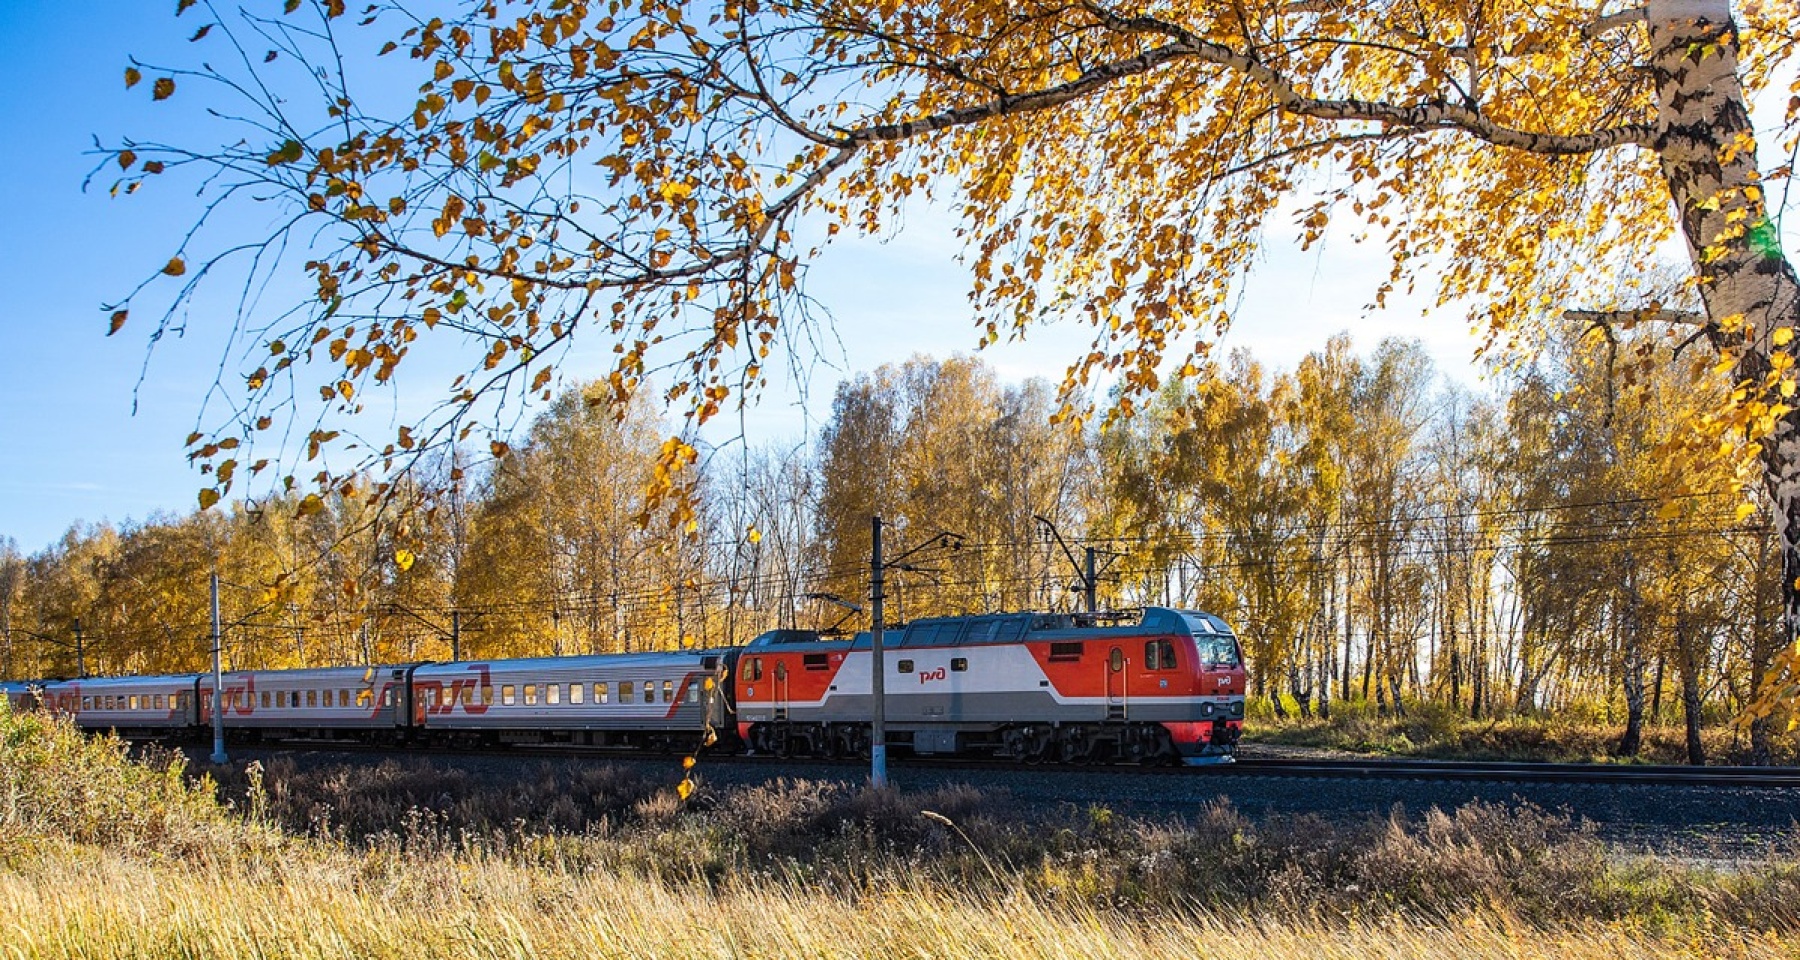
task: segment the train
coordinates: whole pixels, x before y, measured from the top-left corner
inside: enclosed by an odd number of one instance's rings
[[[873,711],[873,635],[834,636],[808,630],[779,629],[732,648],[226,672],[218,680],[219,724],[230,742],[343,741],[428,746],[558,744],[658,751],[713,749],[763,755],[838,758],[869,755]],[[1246,677],[1237,636],[1221,618],[1202,611],[1149,606],[1131,614],[1011,613],[922,618],[883,634],[884,717],[888,748],[899,755],[996,758],[1027,763],[1162,763],[1231,758],[1241,737]],[[205,738],[213,728],[214,676],[207,673],[0,683],[0,693],[21,709],[42,709],[69,716],[78,727],[132,738]]]

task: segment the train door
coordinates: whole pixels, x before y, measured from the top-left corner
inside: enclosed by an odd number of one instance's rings
[[[1110,651],[1105,665],[1106,715],[1107,720],[1126,720],[1128,701],[1125,669],[1127,662],[1122,647],[1114,646]]]
[[[786,721],[789,715],[788,710],[789,688],[788,669],[784,661],[777,659],[773,671],[772,691],[774,714],[774,721]]]
[[[404,668],[396,668],[391,671],[392,684],[388,688],[394,701],[390,704],[384,704],[392,709],[391,716],[395,727],[405,729],[415,725],[413,720],[414,692],[412,688],[411,676],[417,665]]]

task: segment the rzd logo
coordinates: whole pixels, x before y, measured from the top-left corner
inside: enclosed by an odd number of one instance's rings
[[[920,672],[918,676],[922,684],[937,681],[942,681],[947,679],[947,671],[942,667],[932,669]]]

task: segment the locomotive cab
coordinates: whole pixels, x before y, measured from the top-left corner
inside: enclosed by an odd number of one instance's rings
[[[1219,617],[1200,611],[1150,608],[1145,611],[1143,625],[1149,633],[1173,635],[1169,645],[1178,650],[1176,666],[1189,683],[1188,718],[1163,722],[1177,751],[1185,757],[1228,756],[1234,752],[1241,735],[1244,715],[1246,675],[1241,649],[1235,635]]]

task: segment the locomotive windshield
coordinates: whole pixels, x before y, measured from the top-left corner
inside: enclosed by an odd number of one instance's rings
[[[1197,611],[1177,611],[1194,637],[1200,663],[1212,666],[1239,666],[1241,663],[1237,644],[1233,635],[1223,621],[1209,614]]]
[[[1233,637],[1227,634],[1208,636],[1197,636],[1195,640],[1199,660],[1203,663],[1212,666],[1238,666],[1239,662],[1237,646]]]

